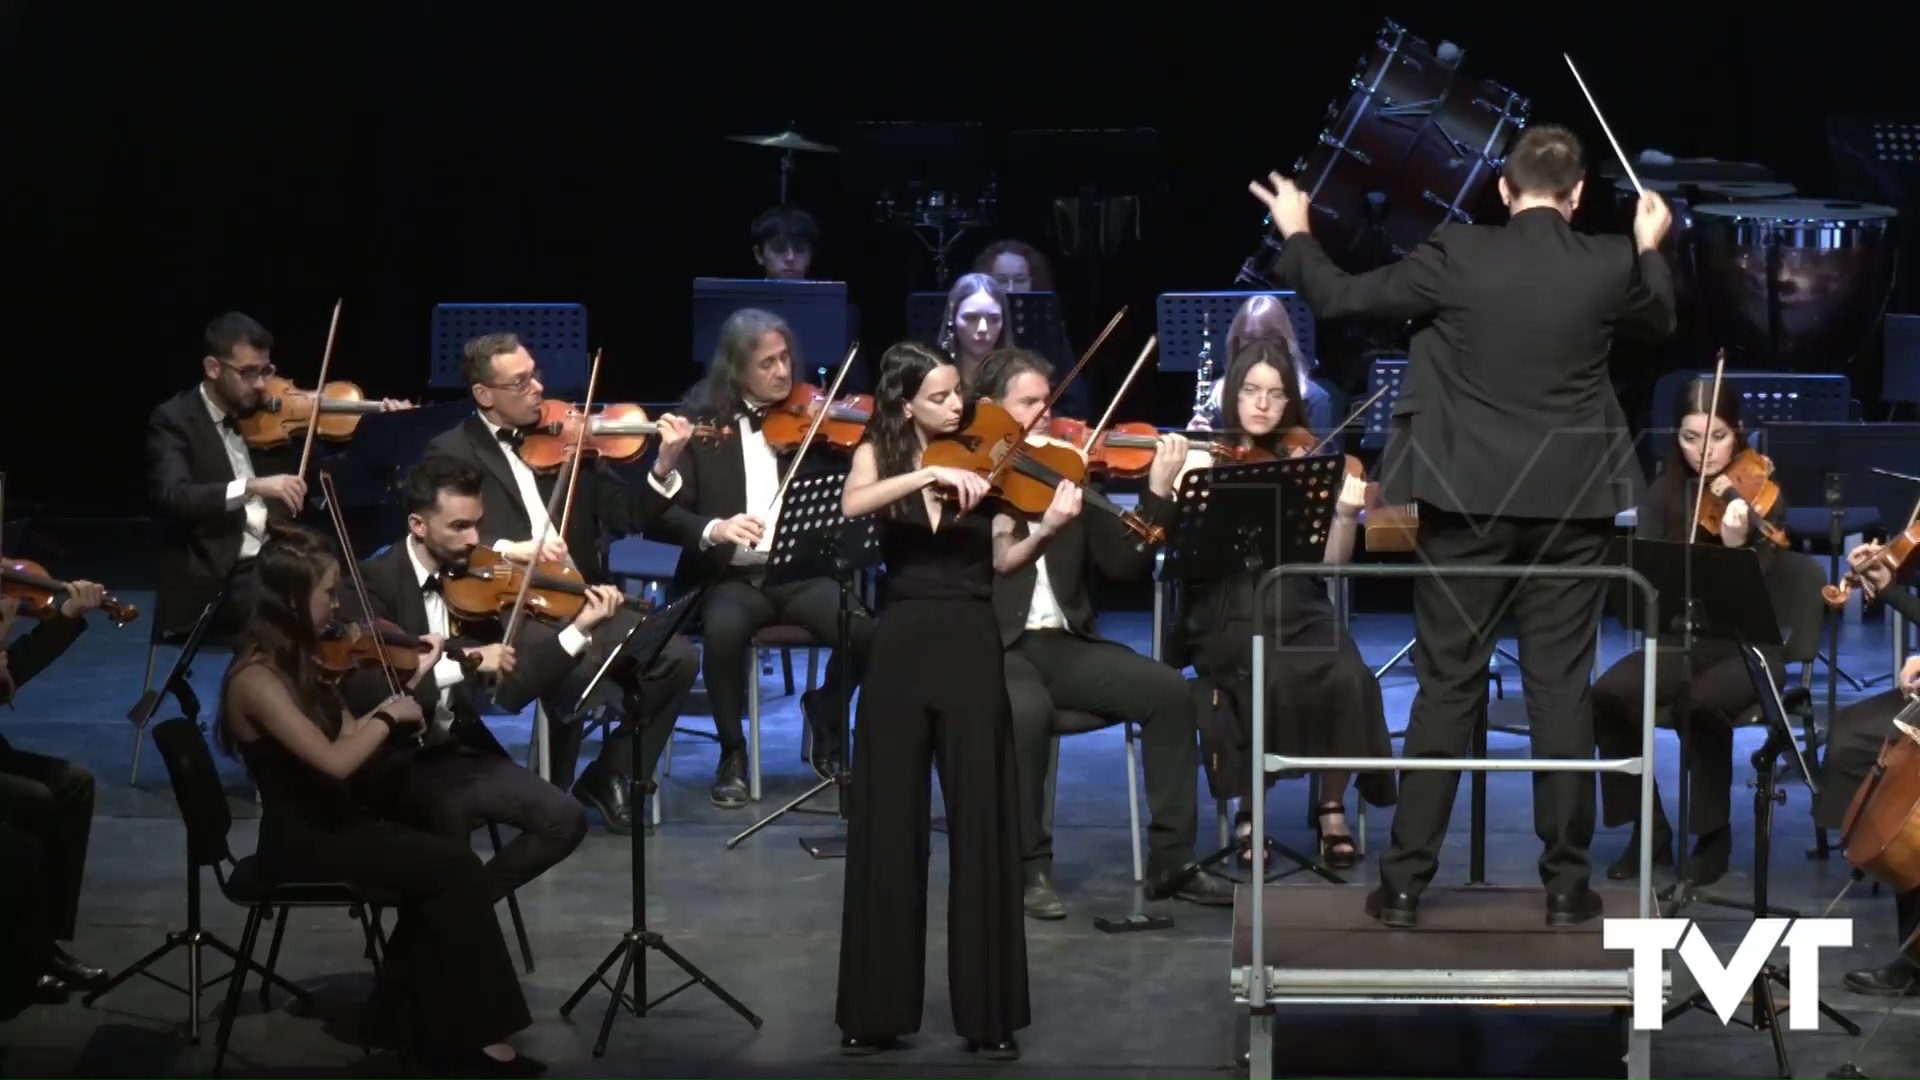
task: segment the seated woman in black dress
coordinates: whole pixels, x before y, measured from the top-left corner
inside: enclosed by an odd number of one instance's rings
[[[1830,724],[1822,768],[1823,786],[1815,805],[1815,823],[1823,828],[1842,830],[1850,803],[1876,763],[1885,740],[1909,737],[1891,724],[1896,714],[1920,692],[1920,655],[1906,659],[1895,687],[1840,710]],[[1872,557],[1881,545],[1874,543],[1857,548],[1849,554],[1849,562],[1861,571],[1865,601],[1879,597],[1908,619],[1920,623],[1920,599],[1907,587],[1892,587],[1890,570],[1872,564]],[[1920,993],[1920,967],[1898,956],[1883,966],[1848,972],[1843,981],[1847,988],[1858,993],[1884,995]],[[1896,942],[1904,943],[1920,929],[1920,889],[1895,896]]]
[[[1758,693],[1734,645],[1703,637],[1692,644],[1690,683],[1686,684],[1689,719],[1690,830],[1699,837],[1686,876],[1697,885],[1711,884],[1727,872],[1732,843],[1729,821],[1733,763],[1732,720],[1758,703]],[[1711,377],[1693,380],[1681,388],[1673,446],[1637,512],[1636,537],[1677,543],[1686,541],[1702,474],[1709,478],[1710,499],[1730,461],[1747,446],[1737,394],[1722,389],[1716,410]],[[1596,745],[1602,759],[1638,755],[1642,736],[1643,652],[1636,650],[1607,669],[1592,686],[1591,701]],[[1634,820],[1636,828],[1622,854],[1606,871],[1610,880],[1629,880],[1639,875],[1639,777],[1607,772],[1599,777],[1603,823],[1610,828]],[[1775,564],[1776,549],[1762,537],[1753,509],[1736,497],[1726,506],[1719,535],[1699,527],[1692,538],[1696,544],[1755,548],[1765,574]],[[1682,690],[1682,650],[1662,647],[1656,656],[1656,702],[1670,706]],[[1655,790],[1654,855],[1657,864],[1672,866],[1674,837]],[[1777,522],[1785,513],[1785,499],[1777,501],[1768,520]],[[1768,658],[1778,678],[1780,657]]]
[[[931,768],[937,768],[948,821],[949,872],[948,929],[949,994],[955,1027],[972,1051],[995,1061],[1018,1058],[1014,1033],[1030,1024],[1019,835],[1020,807],[1001,636],[992,603],[993,576],[1029,566],[1081,508],[1080,489],[1062,484],[1041,521],[1034,525],[981,501],[988,485],[972,472],[922,466],[921,453],[931,439],[960,430],[965,409],[959,369],[949,357],[910,342],[892,347],[883,357],[867,439],[855,452],[843,490],[842,509],[848,518],[877,516],[889,598],[876,627],[857,713],[836,1017],[844,1054],[863,1055],[894,1048],[920,1026],[924,995]],[[952,503],[936,498],[936,486],[954,495]]]
[[[1269,654],[1267,658],[1268,744],[1273,752],[1297,756],[1392,757],[1380,686],[1341,624],[1320,580],[1289,576],[1281,587],[1278,605],[1279,627],[1268,630]],[[1251,674],[1254,590],[1266,568],[1256,564],[1219,579],[1188,583],[1183,590],[1181,624],[1196,674],[1217,687],[1235,686]],[[1280,443],[1286,432],[1307,427],[1297,391],[1299,380],[1290,351],[1279,339],[1263,339],[1246,346],[1233,359],[1223,383],[1223,400],[1232,410],[1226,428],[1239,434],[1228,437],[1281,457],[1292,456]],[[1352,868],[1358,852],[1346,822],[1344,798],[1350,778],[1345,772],[1323,773],[1316,819],[1320,861],[1332,869]],[[1329,564],[1346,563],[1352,552],[1366,485],[1345,476],[1323,558]],[[1363,800],[1378,807],[1396,802],[1393,772],[1362,773],[1358,785]],[[1250,815],[1242,814],[1242,837],[1251,833]]]
[[[267,882],[338,880],[396,895],[403,901],[382,972],[406,1003],[415,1049],[436,1065],[474,1076],[533,1076],[545,1071],[543,1063],[515,1052],[504,1040],[531,1022],[497,919],[483,865],[466,843],[370,816],[358,806],[349,789],[349,780],[381,750],[396,729],[422,726],[420,706],[410,695],[396,695],[365,716],[347,717],[336,690],[321,681],[314,658],[320,634],[333,618],[341,570],[327,542],[311,531],[277,524],[258,557],[252,609],[242,643],[222,685],[218,739],[223,749],[242,757],[258,786],[263,804],[256,858]]]

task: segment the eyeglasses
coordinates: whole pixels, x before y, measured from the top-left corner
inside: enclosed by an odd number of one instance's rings
[[[1252,402],[1262,402],[1273,405],[1284,405],[1288,399],[1285,391],[1277,388],[1267,389],[1244,384],[1239,388],[1238,395],[1241,400]]]
[[[278,369],[271,363],[253,367],[243,366],[222,358],[220,362],[243,381],[263,381],[273,377]]]
[[[536,381],[543,381],[541,369],[536,366],[519,378],[507,383],[486,383],[489,387],[521,394],[527,393]]]

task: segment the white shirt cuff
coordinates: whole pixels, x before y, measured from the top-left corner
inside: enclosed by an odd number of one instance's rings
[[[584,649],[589,642],[588,635],[575,626],[569,625],[561,631],[558,637],[559,642],[564,651],[570,656],[578,656]]]
[[[236,478],[227,485],[225,492],[226,509],[230,510],[239,509],[247,500],[246,488],[247,480]]]
[[[506,555],[514,542],[503,539],[495,542],[492,548],[495,552],[502,555]]]
[[[676,497],[682,485],[682,479],[677,470],[671,471],[663,482],[650,469],[647,474],[647,482],[660,494],[670,499]]]
[[[452,658],[443,656],[435,664],[431,672],[436,689],[445,689],[456,685],[464,681],[465,668],[460,662]]]
[[[700,537],[699,546],[703,551],[716,546],[716,542],[713,538],[713,534],[722,522],[722,519],[714,519],[707,524]]]

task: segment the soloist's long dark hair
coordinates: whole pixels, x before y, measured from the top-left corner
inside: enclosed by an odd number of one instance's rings
[[[688,392],[686,404],[694,416],[710,416],[716,423],[727,424],[747,408],[741,389],[746,369],[761,338],[768,332],[777,332],[785,340],[796,373],[801,362],[796,338],[787,322],[776,314],[755,308],[744,308],[735,311],[724,321],[719,332],[715,355],[710,362],[707,375]]]
[[[331,543],[319,534],[298,525],[274,522],[255,563],[253,601],[235,658],[222,685],[217,740],[223,751],[233,756],[237,748],[227,709],[227,684],[240,669],[257,664],[268,666],[289,682],[295,701],[330,741],[341,729],[342,704],[336,690],[322,681],[315,658],[319,642],[310,617],[310,597],[330,568],[338,563]]]
[[[1308,427],[1303,406],[1299,398],[1299,379],[1294,357],[1284,341],[1277,337],[1257,339],[1240,349],[1233,357],[1223,384],[1221,401],[1222,429],[1239,432],[1243,425],[1238,411],[1240,391],[1252,369],[1263,364],[1273,367],[1279,375],[1288,399],[1276,428],[1264,436],[1248,439],[1252,444],[1279,457],[1288,456],[1281,446],[1281,437],[1291,429]]]
[[[1666,530],[1673,540],[1685,539],[1687,522],[1692,512],[1689,487],[1699,476],[1686,461],[1680,442],[1682,426],[1687,417],[1711,415],[1729,428],[1737,444],[1744,445],[1747,436],[1743,424],[1739,393],[1723,384],[1717,405],[1713,399],[1713,378],[1708,376],[1690,380],[1680,388],[1673,413],[1675,427],[1661,466],[1649,493],[1650,498],[1659,500],[1665,509]],[[1710,438],[1702,444],[1702,462],[1706,460],[1711,443]]]
[[[954,366],[954,361],[940,351],[915,342],[901,342],[889,348],[883,356],[874,398],[873,415],[868,425],[866,439],[874,448],[880,478],[905,474],[916,469],[920,444],[911,419],[906,412],[906,404],[917,396],[928,374],[941,366]],[[887,514],[899,514],[903,500],[887,508]]]

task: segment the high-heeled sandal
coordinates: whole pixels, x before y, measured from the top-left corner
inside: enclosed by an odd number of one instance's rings
[[[1242,869],[1251,870],[1253,863],[1252,843],[1253,823],[1250,811],[1241,810],[1236,814],[1233,833],[1234,838],[1240,849],[1236,861]],[[1276,848],[1276,841],[1270,835],[1266,840],[1268,860],[1270,864]]]
[[[1344,803],[1329,800],[1316,806],[1315,831],[1318,838],[1319,858],[1324,865],[1332,869],[1349,869],[1356,865],[1358,858],[1358,851],[1353,837],[1346,833],[1326,833],[1325,819],[1330,815],[1346,813]]]

